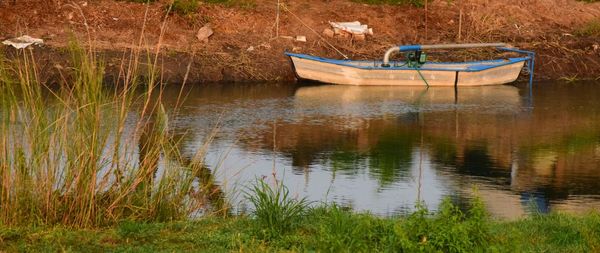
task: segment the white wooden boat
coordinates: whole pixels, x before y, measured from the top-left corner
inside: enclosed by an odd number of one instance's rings
[[[534,53],[512,48],[507,48],[505,43],[484,43],[482,44],[418,45],[398,46],[390,48],[385,54],[382,60],[363,61],[351,60],[338,60],[318,57],[302,54],[286,53],[292,61],[294,70],[298,78],[334,84],[355,85],[390,85],[413,86],[474,86],[503,84],[515,81],[526,64],[532,81],[533,73]],[[446,62],[442,63],[426,61],[424,50],[435,49],[457,49],[476,48],[493,47],[499,50],[525,54],[525,56],[520,57],[471,62]],[[407,56],[405,61],[390,61],[390,56],[397,52],[404,52]]]

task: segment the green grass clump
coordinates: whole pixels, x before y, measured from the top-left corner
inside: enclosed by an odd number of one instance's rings
[[[124,1],[138,3],[150,3],[158,1],[156,0],[121,0],[119,1]]]
[[[244,9],[252,9],[256,7],[256,2],[253,0],[193,0],[175,0],[170,4],[166,8],[175,13],[182,15],[188,16],[194,14],[198,9],[201,3],[218,4],[223,5],[227,7],[238,7]],[[139,0],[137,1],[143,1]]]
[[[170,6],[172,12],[177,13],[181,15],[190,15],[196,12],[199,6],[199,1],[197,0],[174,0]]]
[[[248,194],[248,198],[254,208],[254,215],[258,223],[264,228],[262,231],[267,238],[279,236],[281,234],[294,229],[299,223],[308,209],[308,201],[304,198],[297,199],[291,196],[288,188],[279,181],[273,187],[263,180],[257,180]]]
[[[576,35],[583,36],[600,37],[600,19],[596,19],[587,23],[581,27],[576,30],[575,33]]]
[[[402,227],[407,238],[412,242],[420,242],[421,246],[437,251],[448,252],[468,252],[473,249],[486,248],[489,237],[488,224],[488,217],[484,207],[479,199],[473,200],[472,206],[468,212],[464,213],[455,205],[449,199],[445,199],[441,204],[438,211],[435,215],[429,214],[426,208],[422,206],[417,206],[417,211],[408,216]]]
[[[600,249],[600,214],[596,213],[591,213],[580,217],[558,213],[554,213],[549,215],[534,215],[518,221],[510,222],[496,222],[491,224],[491,246],[499,252],[598,252]]]
[[[425,2],[425,0],[351,0],[355,2],[370,4],[373,5],[389,4],[387,5],[412,5],[418,7],[423,7]]]
[[[392,219],[381,219],[368,214],[354,214],[351,209],[334,205],[318,207],[312,210],[308,216],[306,230],[309,233],[313,233],[318,235],[309,239],[304,247],[319,252],[344,252],[353,251],[357,252],[382,251],[395,252],[402,248],[407,239],[397,234],[396,231],[400,224]]]
[[[256,4],[255,0],[204,0],[204,2],[208,3],[217,4],[221,4],[228,7],[238,7],[244,9],[251,9],[255,8],[257,4]]]

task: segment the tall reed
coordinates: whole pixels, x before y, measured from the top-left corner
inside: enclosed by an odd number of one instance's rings
[[[107,83],[104,79],[105,73],[104,66],[92,49],[83,49],[75,43],[71,47],[71,66],[60,71],[61,80],[54,85],[42,83],[34,55],[30,50],[23,50],[10,60],[0,56],[0,224],[5,226],[38,224],[45,225],[59,224],[69,226],[85,227],[108,225],[127,220],[160,221],[184,218],[202,210],[206,199],[204,185],[206,169],[203,164],[206,145],[191,159],[182,158],[169,128],[169,114],[161,103],[161,87],[154,64],[149,64],[145,80],[140,75],[139,52],[132,52],[130,61],[124,62],[116,83]]]

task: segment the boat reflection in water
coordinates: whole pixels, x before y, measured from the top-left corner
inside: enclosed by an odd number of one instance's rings
[[[261,176],[276,173],[294,193],[316,201],[335,201],[361,211],[368,210],[376,214],[389,215],[410,210],[417,200],[424,200],[431,209],[435,209],[442,198],[449,195],[455,202],[467,205],[475,186],[492,214],[497,217],[515,218],[527,213],[532,207],[542,212],[554,210],[582,211],[600,206],[600,105],[592,101],[600,101],[600,90],[593,84],[544,84],[544,88],[536,90],[534,104],[528,105],[528,91],[514,86],[493,86],[458,89],[456,97],[454,88],[399,87],[313,86],[294,88],[288,85],[231,87],[220,89],[196,87],[191,89],[174,131],[196,134],[183,140],[182,145],[192,153],[204,137],[198,131],[222,121],[220,133],[209,153],[207,165],[221,169],[217,180],[244,184]]]
[[[413,104],[450,104],[454,103],[463,104],[489,105],[498,104],[519,107],[521,102],[519,94],[519,89],[513,86],[501,85],[497,86],[463,87],[456,89],[452,87],[433,87],[429,88],[424,86],[396,87],[390,86],[370,86],[366,87],[362,86],[338,85],[324,85],[322,86],[316,86],[302,87],[297,90],[295,94],[296,101],[303,103],[334,104],[342,106],[354,103],[374,102],[379,103],[392,101]]]
[[[414,201],[422,199],[439,199],[440,196],[427,196],[433,185],[424,185],[430,178],[424,179],[423,174],[436,177],[435,184],[445,185],[442,195],[452,195],[456,198],[471,198],[471,185],[480,185],[479,193],[495,216],[510,217],[517,217],[525,213],[518,195],[504,190],[498,190],[503,184],[486,187],[487,182],[478,182],[466,177],[482,175],[486,177],[508,177],[512,158],[509,151],[499,157],[489,157],[487,145],[476,144],[474,148],[469,139],[480,139],[474,136],[463,136],[461,128],[470,127],[470,121],[466,126],[461,124],[462,120],[474,111],[482,117],[490,117],[485,114],[489,109],[493,115],[498,113],[508,117],[524,113],[518,87],[511,86],[490,86],[454,89],[453,87],[400,87],[378,86],[369,87],[329,85],[325,86],[303,87],[297,90],[295,96],[295,105],[299,112],[312,107],[326,108],[330,107],[350,115],[357,114],[358,117],[346,117],[340,122],[329,120],[333,124],[309,128],[318,132],[327,131],[331,134],[319,135],[327,138],[315,143],[327,143],[338,131],[325,129],[347,129],[341,137],[350,142],[355,138],[356,148],[353,152],[365,160],[361,165],[369,167],[373,174],[380,174],[380,182],[418,181],[411,186],[404,186],[403,192],[412,186],[415,197]],[[366,112],[365,104],[372,104],[387,108],[383,111],[395,111],[395,116],[376,119],[360,118]],[[307,128],[306,127],[280,126],[280,128],[291,129]],[[401,173],[405,170],[404,177],[386,178]],[[487,126],[490,131],[478,132],[482,134],[497,132]],[[511,150],[508,148],[491,146],[492,149],[500,149]],[[329,158],[335,165],[335,155]],[[342,146],[353,146],[347,143]],[[357,132],[354,135],[347,132]],[[447,157],[449,152],[453,157]],[[507,209],[507,204],[513,206]]]
[[[533,116],[527,108],[522,108],[522,98],[519,94],[519,89],[513,86],[497,86],[459,89],[445,88],[405,87],[398,89],[391,87],[321,86],[300,88],[296,93],[296,104],[302,106],[338,106],[342,110],[355,108],[354,104],[381,103],[384,107],[387,102],[402,103],[418,106],[418,113],[413,113],[419,122],[413,128],[419,128],[427,138],[424,152],[442,153],[435,147],[437,143],[449,142],[453,138],[455,158],[444,161],[435,157],[441,170],[445,167],[462,174],[457,178],[451,178],[456,174],[447,174],[449,182],[465,181],[465,177],[470,177],[472,182],[462,185],[462,189],[456,190],[468,193],[472,184],[479,184],[479,193],[495,216],[508,217],[517,217],[524,214],[529,209],[533,208],[540,212],[547,212],[553,200],[569,197],[554,191],[559,190],[554,178],[556,170],[565,169],[557,161],[565,159],[564,154],[555,151],[541,150],[534,150],[530,153],[524,150],[518,151],[518,142],[530,141],[531,119],[541,119],[538,111]],[[541,127],[539,132],[545,132],[545,126],[563,124],[566,111],[562,111],[559,118],[550,117],[534,124]],[[556,209],[583,210],[591,205],[564,205],[556,204]],[[592,164],[586,165],[593,170],[598,167],[599,163],[590,156]],[[597,147],[597,143],[592,140],[590,148]],[[414,131],[414,139],[418,138],[420,132]],[[368,128],[378,124],[371,120]],[[581,176],[570,179],[582,180]],[[459,106],[448,107],[452,103]],[[558,113],[545,113],[550,116]],[[405,114],[412,113],[409,108]]]

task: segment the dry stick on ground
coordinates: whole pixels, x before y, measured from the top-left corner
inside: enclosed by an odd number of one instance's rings
[[[276,28],[276,36],[274,37],[278,38],[279,36],[279,28],[280,12],[280,0],[277,1],[276,15],[276,19],[275,24]]]
[[[462,28],[463,13],[462,6],[461,7],[459,11],[459,21],[458,36],[457,41],[460,42],[461,42]]]
[[[425,9],[424,7],[425,11],[425,39],[427,42],[428,38],[428,1],[430,0],[425,0]]]

